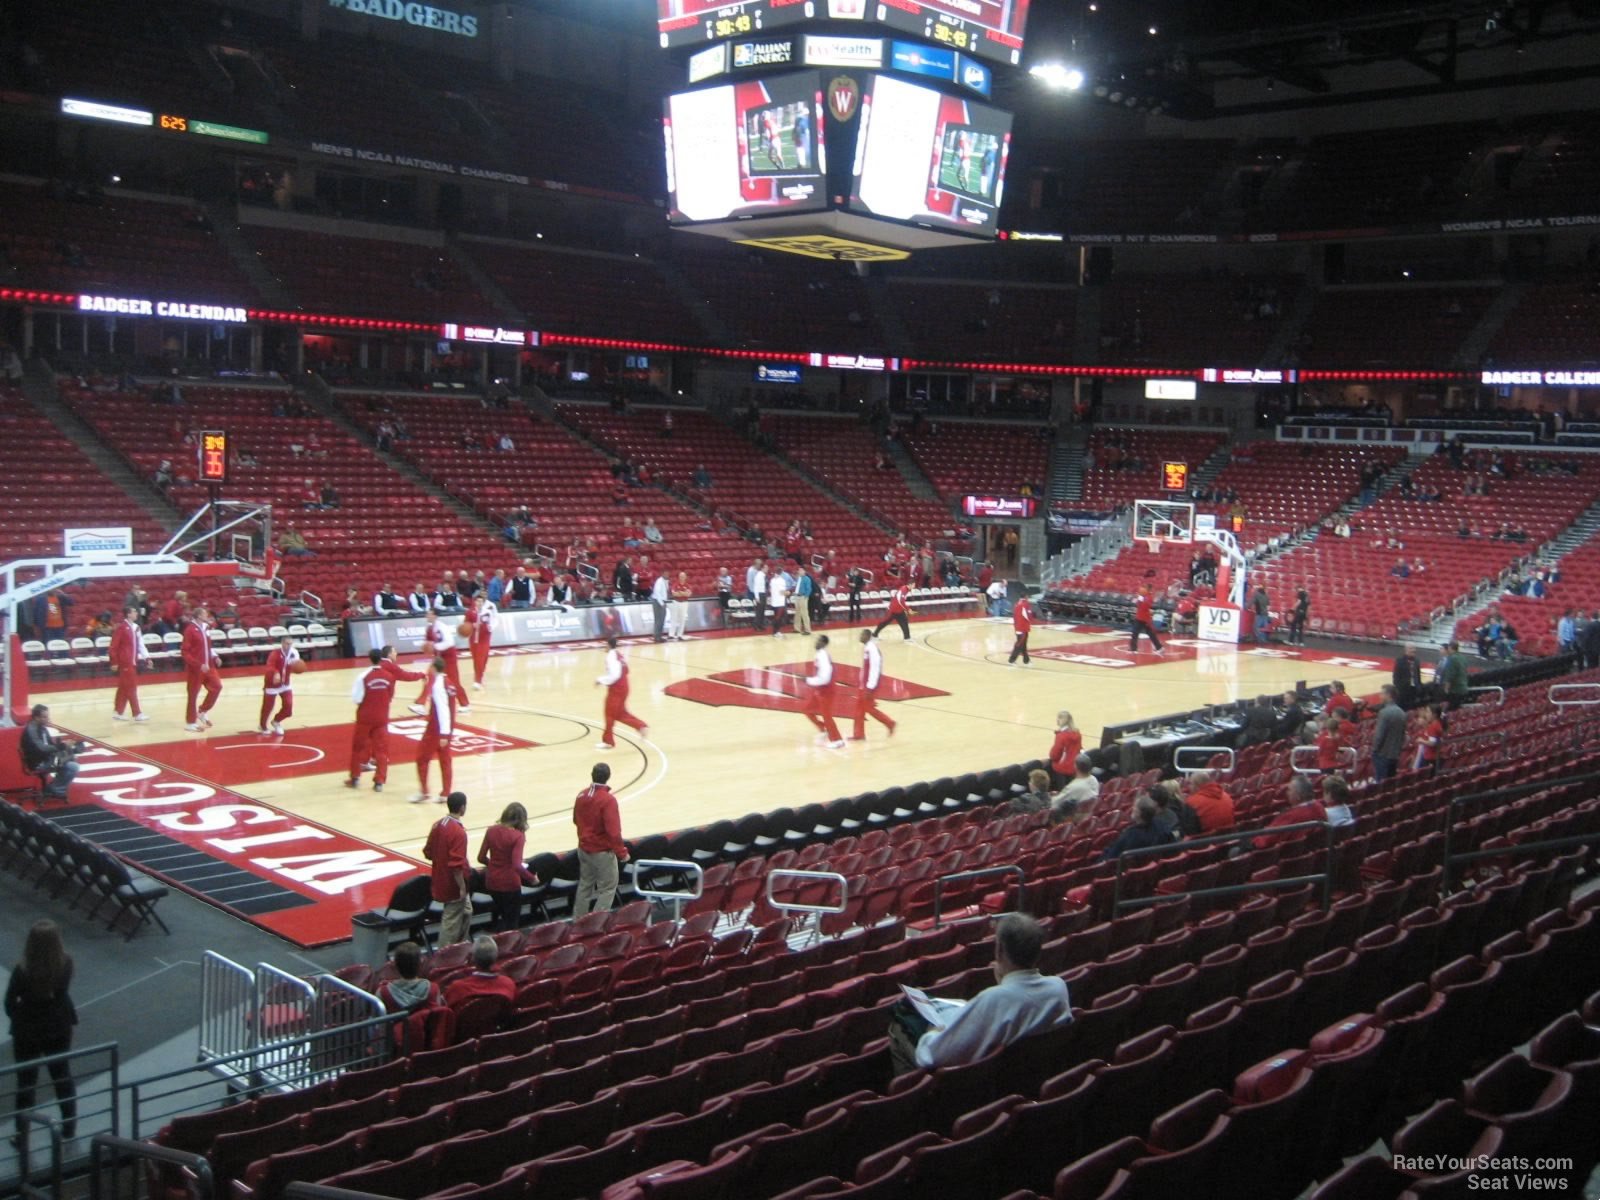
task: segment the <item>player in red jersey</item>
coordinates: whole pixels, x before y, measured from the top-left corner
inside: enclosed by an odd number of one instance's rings
[[[1141,632],[1148,636],[1157,654],[1163,654],[1162,645],[1157,636],[1153,624],[1153,599],[1148,588],[1141,588],[1136,596],[1129,651],[1136,653]]]
[[[470,625],[471,631],[468,636],[469,648],[473,665],[474,678],[472,688],[482,690],[484,677],[487,667],[498,609],[487,597],[481,595],[475,598],[464,623]]]
[[[196,609],[183,626],[181,649],[181,657],[185,666],[187,691],[186,730],[201,733],[212,725],[208,714],[215,705],[222,687],[219,671],[220,661],[209,640],[210,612],[203,607]],[[204,700],[196,705],[202,686],[205,692]]]
[[[614,749],[614,726],[619,721],[635,729],[642,735],[648,735],[648,726],[628,711],[626,705],[629,693],[629,677],[627,661],[617,648],[618,641],[615,636],[607,636],[606,672],[596,679],[596,685],[607,688],[604,707],[605,723],[602,738],[596,748]]]
[[[843,748],[846,743],[841,736],[834,719],[834,701],[835,693],[833,664],[828,650],[829,638],[824,634],[815,638],[814,672],[804,680],[810,690],[805,711],[807,718],[826,737],[828,746],[834,749]]]
[[[436,798],[442,804],[452,789],[452,766],[451,745],[460,703],[465,697],[458,684],[451,676],[443,657],[434,660],[429,669],[425,686],[428,697],[426,724],[420,741],[416,763],[420,790],[412,798],[413,804],[429,800],[428,778],[430,765],[435,757],[440,761],[441,788]]]
[[[858,682],[857,703],[853,724],[852,740],[865,740],[865,719],[870,716],[885,726],[892,738],[897,724],[879,710],[876,703],[878,689],[882,680],[882,652],[870,630],[862,629],[859,633],[859,640],[863,646],[863,659]]]
[[[291,636],[286,635],[281,638],[278,646],[269,655],[265,666],[263,680],[263,694],[258,733],[280,735],[284,733],[282,722],[293,715],[293,700],[291,675],[300,672],[305,666]],[[278,706],[277,716],[271,717],[275,702]]]
[[[150,656],[143,643],[141,631],[137,621],[137,609],[131,606],[123,609],[123,619],[114,629],[109,650],[109,660],[117,676],[113,718],[119,720],[148,721],[148,717],[142,713],[138,697],[137,684],[139,664],[150,662]]]
[[[1020,655],[1024,666],[1030,665],[1028,641],[1036,614],[1028,595],[1024,593],[1017,601],[1012,613],[1015,637],[1013,648],[1008,659],[1008,664],[1015,664]]]
[[[885,628],[892,623],[897,623],[903,632],[903,640],[911,640],[908,623],[910,586],[903,582],[898,584],[890,596],[887,615],[873,631],[874,638]]]
[[[368,761],[375,766],[373,789],[381,792],[386,782],[390,759],[388,733],[390,710],[397,681],[419,681],[426,678],[425,673],[405,671],[394,662],[395,647],[390,645],[369,651],[370,668],[357,679],[352,691],[352,700],[357,706],[351,749],[350,776],[345,782],[347,787],[356,788]]]
[[[447,676],[456,686],[457,691],[465,698],[465,690],[460,679],[457,660],[458,654],[455,629],[447,627],[439,618],[439,609],[429,609],[427,623],[422,634],[423,644],[420,648],[430,665],[433,659],[443,660]],[[428,691],[426,685],[419,693],[417,701],[410,706],[410,711],[419,716],[427,715]],[[470,707],[464,703],[461,710],[470,712]]]

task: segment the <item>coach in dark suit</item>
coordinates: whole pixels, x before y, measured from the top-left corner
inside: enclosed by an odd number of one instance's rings
[[[1238,743],[1239,748],[1273,741],[1277,717],[1270,696],[1260,695],[1246,712],[1244,723]]]

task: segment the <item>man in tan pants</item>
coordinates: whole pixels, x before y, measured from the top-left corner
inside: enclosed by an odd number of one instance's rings
[[[591,785],[577,795],[573,815],[578,837],[579,880],[572,915],[579,918],[594,909],[609,910],[612,906],[618,884],[619,864],[628,860],[628,850],[620,832],[620,817],[616,798],[607,785],[612,771],[607,763],[597,763],[591,770]]]

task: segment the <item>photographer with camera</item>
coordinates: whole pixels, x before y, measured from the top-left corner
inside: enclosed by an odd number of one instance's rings
[[[48,729],[49,710],[47,705],[39,704],[32,707],[30,720],[24,728],[21,743],[21,752],[25,768],[31,773],[45,776],[43,793],[50,798],[67,798],[69,786],[80,768],[74,757],[81,745],[52,735]]]

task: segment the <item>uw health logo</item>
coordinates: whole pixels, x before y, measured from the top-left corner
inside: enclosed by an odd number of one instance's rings
[[[814,668],[810,661],[727,671],[670,684],[665,690],[666,695],[714,707],[737,707],[798,714],[804,710],[809,692],[804,681]],[[877,696],[880,703],[948,696],[947,691],[885,675],[880,680]],[[842,699],[852,700],[860,678],[860,668],[836,664],[834,670],[836,689]]]

